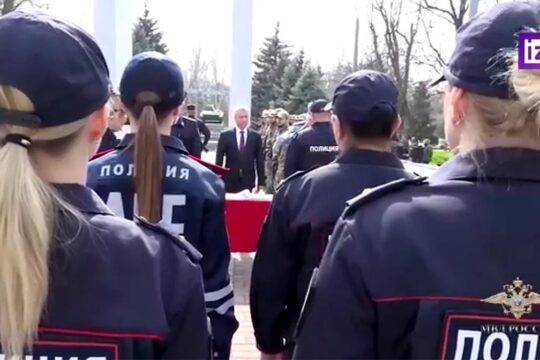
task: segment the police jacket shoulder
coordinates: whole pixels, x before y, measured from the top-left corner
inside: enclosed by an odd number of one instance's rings
[[[158,224],[154,224],[142,217],[135,215],[135,222],[139,225],[150,230],[162,235],[164,235],[166,239],[170,240],[174,245],[179,247],[183,251],[187,254],[192,262],[199,263],[202,258],[202,254],[193,247],[190,243],[186,241],[184,237],[174,234]]]
[[[412,179],[402,178],[371,189],[367,189],[357,196],[347,202],[347,207],[344,213],[344,216],[349,216],[358,210],[361,206],[383,197],[386,195],[400,191],[409,186],[415,186],[422,185],[427,183],[427,178],[418,176],[418,177]]]
[[[83,223],[68,213],[61,213],[56,235],[58,245],[51,256],[53,285],[51,292],[52,296],[47,311],[47,325],[60,327],[67,323],[76,328],[87,328],[88,323],[103,331],[126,332],[132,333],[134,338],[139,338],[137,334],[154,334],[156,338],[166,338],[171,328],[172,320],[186,310],[191,291],[200,291],[202,296],[200,269],[179,246],[160,230],[116,217],[92,190],[81,185],[64,184],[55,186],[59,196],[84,216]],[[92,294],[78,297],[77,303],[69,303],[73,289],[84,289],[84,294]],[[55,272],[61,272],[61,276],[54,277]],[[81,284],[74,288],[72,284]]]
[[[282,183],[277,187],[276,192],[285,186],[289,187],[293,182],[297,181],[305,175],[318,168],[318,166],[313,166],[312,168],[305,170],[296,172],[285,179],[282,182]]]

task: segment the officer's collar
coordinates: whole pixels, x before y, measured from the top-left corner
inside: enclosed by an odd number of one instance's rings
[[[197,121],[196,119],[185,116],[180,116],[174,124],[176,126],[184,127],[185,125],[185,121]]]
[[[331,125],[330,121],[318,121],[320,122],[315,122],[311,125],[312,127],[321,126],[329,126]]]
[[[89,188],[79,184],[72,184],[53,184],[53,186],[57,191],[61,197],[61,198],[81,212],[91,214],[95,214],[114,215],[111,211],[96,193]]]
[[[345,151],[338,156],[335,161],[337,163],[350,164],[373,165],[400,168],[405,168],[400,160],[400,159],[393,154],[389,152],[360,149],[355,148],[353,149],[349,149]]]
[[[184,154],[188,154],[189,153],[185,147],[183,143],[179,138],[172,136],[161,135],[161,139],[162,145],[166,150],[170,150]],[[116,148],[125,148],[132,144],[135,134],[131,132],[130,134],[126,134],[120,143]]]
[[[480,150],[458,155],[449,160],[430,177],[430,183],[444,182],[446,180],[468,180],[473,181],[487,179],[499,179],[525,181],[536,181],[540,182],[540,151],[538,151],[522,148],[491,148],[484,150]]]
[[[184,127],[185,126],[184,117],[179,117],[175,123],[173,124],[176,126]]]

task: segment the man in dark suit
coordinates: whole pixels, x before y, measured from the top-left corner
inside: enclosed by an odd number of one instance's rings
[[[216,156],[216,164],[222,166],[225,157],[225,166],[231,171],[223,176],[227,192],[232,193],[236,193],[245,190],[258,190],[259,187],[264,185],[264,163],[262,141],[260,135],[256,132],[248,128],[249,120],[249,111],[245,108],[238,108],[234,114],[235,127],[224,131],[220,135],[218,142]]]

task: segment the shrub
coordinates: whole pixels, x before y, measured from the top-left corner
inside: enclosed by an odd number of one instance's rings
[[[441,165],[452,157],[452,153],[450,151],[442,149],[434,149],[430,163],[431,164],[439,166]]]

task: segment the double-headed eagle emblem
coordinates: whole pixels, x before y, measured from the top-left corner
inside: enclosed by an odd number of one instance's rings
[[[532,305],[540,304],[540,294],[532,291],[533,287],[530,285],[524,284],[518,277],[511,284],[503,286],[504,292],[502,292],[482,300],[480,301],[492,304],[500,304],[502,307],[506,315],[512,314],[516,319],[520,319],[524,315],[532,313]]]

